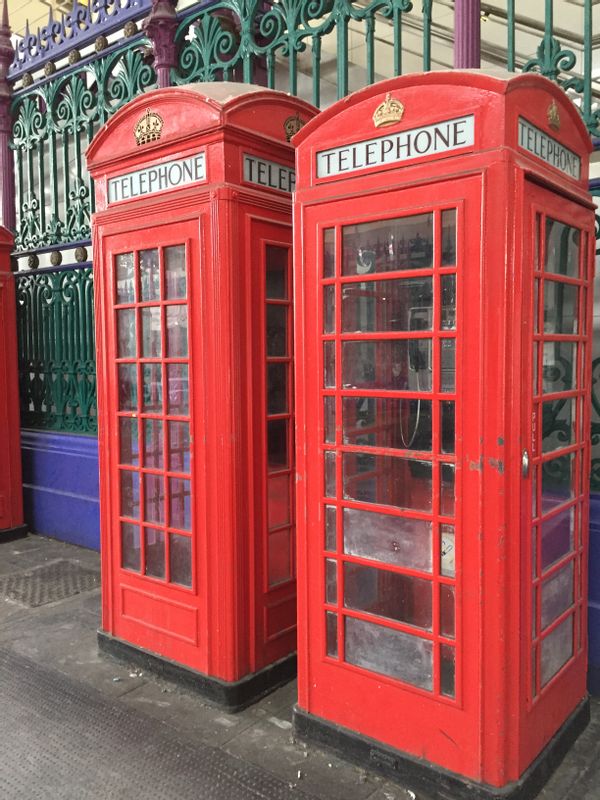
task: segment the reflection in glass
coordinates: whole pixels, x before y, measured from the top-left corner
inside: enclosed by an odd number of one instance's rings
[[[144,495],[144,520],[150,522],[165,523],[165,508],[164,485],[163,476],[151,474],[147,473],[143,475]]]
[[[326,610],[326,649],[327,655],[334,658],[338,657],[337,614]]]
[[[569,508],[542,522],[541,526],[542,536],[541,548],[542,570],[544,571],[558,560],[571,551],[573,547],[574,525],[574,508]]]
[[[145,569],[145,574],[152,577],[161,578],[165,578],[165,535],[163,531],[158,529],[146,527],[144,528],[145,542],[145,558],[146,562]]]
[[[168,426],[169,438],[168,467],[170,471],[188,473],[190,472],[190,430],[188,422],[169,421]]]
[[[284,469],[289,466],[288,449],[288,421],[284,419],[279,420],[267,420],[267,445],[268,467],[269,471]]]
[[[453,464],[441,464],[440,513],[442,516],[453,516],[455,508],[455,468]]]
[[[170,526],[182,530],[191,531],[191,481],[177,478],[169,478],[169,514]]]
[[[290,489],[288,474],[279,476],[269,477],[268,482],[268,524],[270,529],[286,524],[290,523],[290,501],[289,497]]]
[[[290,554],[290,530],[286,528],[269,534],[268,541],[268,566],[269,586],[273,586],[279,584],[288,580],[292,577],[291,573]]]
[[[441,287],[442,304],[441,313],[441,330],[452,330],[456,329],[456,275],[451,275],[442,275],[440,279]]]
[[[456,368],[455,361],[455,339],[442,339],[441,344],[441,392],[454,392],[456,387],[455,384],[455,372]]]
[[[325,457],[325,496],[332,497],[336,496],[336,453],[331,451],[326,451],[324,455]]]
[[[139,476],[138,472],[121,470],[120,473],[120,492],[121,496],[120,509],[121,515],[132,518],[139,518],[140,506]]]
[[[432,525],[430,521],[406,518],[358,509],[344,508],[343,516],[344,553],[389,564],[431,573],[432,563],[432,542],[431,537]]]
[[[327,285],[323,287],[323,332],[326,334],[331,334],[335,332],[335,285]]]
[[[141,250],[139,254],[140,266],[140,281],[141,301],[152,301],[160,299],[160,280],[159,255],[157,249]]]
[[[343,486],[345,498],[359,501],[429,512],[432,507],[432,462],[386,456],[365,454],[343,453]]]
[[[141,563],[140,540],[140,535],[139,526],[126,523],[121,523],[121,564],[122,568],[136,571],[140,570]]]
[[[433,656],[432,643],[416,636],[362,620],[345,617],[345,660],[349,663],[377,673],[389,676],[428,690],[432,689]]]
[[[335,341],[327,341],[323,343],[324,367],[323,373],[324,387],[327,388],[334,388],[336,380],[335,375]]]
[[[166,306],[166,316],[167,356],[173,358],[185,358],[188,354],[188,321],[187,306],[183,305]]]
[[[288,367],[287,363],[269,363],[267,366],[267,414],[273,414],[286,413],[288,410],[287,383]]]
[[[342,380],[344,388],[357,388],[424,391],[431,391],[431,339],[348,341],[342,343]]]
[[[576,356],[577,344],[570,342],[549,341],[543,343],[543,381],[542,392],[546,393],[567,391],[576,388]]]
[[[430,630],[432,626],[432,584],[428,580],[353,563],[344,563],[344,606],[350,609],[372,614]]]
[[[445,524],[441,524],[440,529],[441,543],[440,541],[441,569],[441,575],[448,577],[455,577],[455,562],[456,558],[455,541],[455,530],[453,525]]]
[[[544,686],[561,668],[573,656],[573,616],[570,616],[564,621],[545,638],[541,644],[541,685]]]
[[[402,269],[411,269],[431,267],[433,263],[433,215],[428,213],[399,219],[379,221],[343,227],[343,244],[342,271],[343,275],[356,275],[390,271]]]
[[[170,582],[188,587],[192,587],[192,543],[190,537],[174,534],[170,534],[170,541],[169,559],[170,577]]]
[[[324,441],[327,443],[335,443],[336,435],[336,398],[328,396],[324,398]]]
[[[544,332],[558,334],[577,334],[577,310],[578,286],[547,280],[544,283]]]
[[[266,353],[268,357],[279,357],[287,355],[287,317],[288,311],[287,306],[268,304],[266,310]]]
[[[183,364],[169,364],[166,366],[167,374],[167,405],[169,414],[185,416],[189,414],[189,393],[188,366]]]
[[[452,401],[441,401],[441,453],[451,454],[455,452],[455,403]]]
[[[444,584],[440,584],[440,631],[441,635],[451,638],[455,638],[455,587]]]
[[[573,602],[573,583],[574,571],[573,562],[570,562],[567,566],[542,583],[541,596],[541,620],[542,630],[544,629],[570,607]]]
[[[288,248],[274,245],[266,245],[266,299],[287,299],[287,288]]]
[[[135,364],[118,364],[118,384],[119,410],[125,411],[130,410],[137,411],[138,400],[137,395],[137,368]]]
[[[342,332],[363,332],[432,330],[433,281],[431,277],[382,280],[344,284],[342,288]]]
[[[570,454],[553,459],[542,464],[542,494],[541,498],[542,514],[547,513],[557,506],[567,501],[573,497],[573,487],[574,477],[573,473],[574,461],[574,455]]]
[[[539,320],[539,296],[541,280],[537,279],[534,282],[534,299],[533,303],[534,323],[534,332],[538,334],[540,329]]]
[[[453,266],[456,262],[456,209],[450,209],[442,212],[442,266]]]
[[[344,444],[418,450],[431,452],[432,444],[431,417],[431,401],[418,399],[380,398],[368,397],[354,397],[342,399]]]
[[[326,602],[333,605],[337,604],[337,562],[332,559],[326,559]]]
[[[546,239],[545,268],[546,272],[572,277],[579,277],[579,261],[580,231],[556,220],[546,217]]]
[[[134,258],[133,253],[124,253],[116,256],[116,304],[132,303],[135,301],[134,284]]]
[[[330,228],[323,231],[323,278],[330,278],[334,277],[335,271],[335,229]]]
[[[143,393],[143,411],[158,413],[162,411],[162,370],[160,364],[143,364],[142,369]]]
[[[441,661],[440,666],[441,694],[450,697],[455,697],[455,648],[444,644],[440,646]]]
[[[152,468],[162,468],[163,462],[163,432],[162,421],[151,419],[145,419],[143,423],[144,429],[144,466]]]
[[[125,417],[119,417],[119,435],[120,446],[119,463],[134,466],[139,466],[138,424],[136,419]]]
[[[167,246],[164,250],[165,274],[165,296],[167,300],[180,299],[185,299],[187,290],[186,283],[185,245]]]
[[[122,358],[136,358],[136,334],[135,315],[136,313],[134,309],[124,309],[117,311],[117,336],[118,340],[117,347],[117,357]]]
[[[160,357],[162,348],[161,335],[161,331],[160,306],[142,307],[141,312],[142,338],[142,357],[147,358],[153,358]]]
[[[336,515],[337,511],[336,506],[325,506],[325,549],[332,552],[336,552],[337,546]]]

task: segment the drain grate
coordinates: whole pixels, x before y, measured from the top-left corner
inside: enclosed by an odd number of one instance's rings
[[[19,574],[0,576],[0,598],[15,602],[27,607],[32,608],[62,600],[80,593],[91,591],[100,585],[100,571],[81,566],[77,561],[59,559],[39,567],[33,568]]]

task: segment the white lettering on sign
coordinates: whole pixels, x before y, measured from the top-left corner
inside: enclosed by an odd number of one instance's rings
[[[321,178],[343,174],[383,165],[411,161],[429,155],[438,154],[468,147],[474,145],[474,115],[445,121],[422,127],[387,135],[373,139],[339,147],[317,153],[317,177]]]
[[[556,140],[546,134],[523,118],[519,116],[518,125],[518,143],[521,148],[534,155],[570,177],[579,180],[581,173],[581,159],[573,152]]]
[[[112,203],[158,193],[171,189],[201,182],[206,181],[206,171],[205,152],[203,151],[192,156],[159,164],[109,179],[108,186],[108,202]]]
[[[290,193],[294,192],[295,186],[295,170],[284,165],[259,158],[248,154],[244,154],[244,181],[257,185]]]

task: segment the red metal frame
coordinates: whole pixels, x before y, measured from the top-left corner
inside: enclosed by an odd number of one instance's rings
[[[557,89],[535,75],[503,80],[482,75],[446,73],[398,78],[364,90],[325,111],[297,135],[298,173],[295,219],[296,290],[299,643],[299,706],[301,711],[483,783],[502,787],[520,776],[585,696],[586,646],[583,625],[577,624],[577,652],[531,701],[531,531],[529,481],[521,477],[522,452],[531,446],[531,384],[533,245],[532,208],[581,228],[588,243],[585,279],[557,278],[586,292],[587,319],[576,335],[552,335],[552,340],[585,342],[589,352],[579,355],[580,383],[566,397],[578,397],[578,438],[568,450],[582,452],[575,475],[579,532],[571,559],[578,563],[575,605],[549,624],[544,637],[569,614],[585,620],[585,538],[589,449],[579,421],[588,419],[591,253],[593,214],[586,186],[589,140],[577,112]],[[428,156],[403,164],[359,168],[323,178],[316,173],[318,152],[464,116],[474,115],[474,143],[434,159]],[[414,269],[383,267],[350,277],[341,274],[343,231],[357,224],[415,216],[433,213],[433,266]],[[342,332],[342,286],[408,279],[433,277],[432,330],[396,329]],[[343,441],[343,400],[354,395],[431,401],[431,450]],[[364,557],[344,551],[342,509],[386,512],[388,518],[431,521],[431,569],[390,563],[390,555]],[[581,158],[580,179],[571,179],[518,145],[517,128],[521,116]],[[454,272],[454,265],[441,266],[441,211],[454,208],[457,212],[456,332],[442,328],[440,277]],[[388,647],[397,657],[391,667],[363,654],[357,666],[357,643],[355,623],[348,651],[340,623],[336,655],[327,636],[325,611],[344,619],[367,620],[379,627],[370,651]],[[389,361],[378,359],[368,388],[356,380],[357,349],[342,352],[343,341],[391,342]],[[416,359],[416,340],[432,340],[432,390],[418,391],[402,377],[402,359]],[[364,574],[363,593],[369,594],[369,581],[377,580],[379,606],[356,605],[354,584],[345,592],[343,564],[369,565],[378,571]],[[381,477],[379,492],[367,500],[343,482],[343,456],[364,467],[367,481]],[[441,392],[442,366],[438,342],[456,337],[456,384],[454,393]],[[373,113],[389,93],[404,105],[404,119],[379,131],[373,127]],[[442,574],[439,524],[455,524],[455,577]],[[441,507],[440,468],[455,463],[456,512],[448,517]],[[441,416],[444,402],[456,401],[455,454],[443,452]],[[419,473],[427,477],[430,462],[434,464],[428,504],[405,495]],[[455,587],[455,638],[448,637],[441,601]],[[455,693],[450,697],[447,662],[442,673],[441,646],[456,654]],[[401,673],[401,647],[406,645],[422,665],[420,674]],[[336,546],[326,542],[326,506],[337,508]],[[410,601],[417,611],[402,620],[381,606],[386,600],[404,609]],[[335,464],[335,491],[325,490],[327,457]],[[336,273],[323,249],[327,230],[328,248],[335,237]],[[324,360],[335,353],[335,380],[326,378]],[[559,110],[560,132],[549,125],[551,103]],[[432,642],[431,681],[427,679],[427,647],[413,642]],[[359,260],[380,258],[376,244],[357,256]],[[363,519],[362,538],[383,535]],[[334,398],[328,410],[335,422],[324,420],[323,397]],[[335,323],[322,317],[335,298]],[[327,594],[327,568],[332,583],[337,562],[337,586]],[[378,368],[388,372],[387,387],[378,382]],[[381,630],[408,633],[412,639],[395,638]],[[388,580],[406,588],[392,592],[381,578]],[[532,464],[537,470],[542,459],[532,452]],[[373,472],[371,453],[382,457]],[[423,465],[398,461],[412,457]],[[390,480],[400,488],[390,495]],[[391,253],[398,242],[385,243]]]

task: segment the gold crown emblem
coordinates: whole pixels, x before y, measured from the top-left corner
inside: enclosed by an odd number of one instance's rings
[[[404,106],[399,100],[392,98],[391,93],[388,92],[384,101],[378,106],[373,115],[373,120],[375,127],[379,127],[389,125],[401,121],[404,111]]]
[[[559,110],[555,100],[554,99],[548,108],[547,113],[548,122],[551,128],[557,131],[560,129],[561,122],[560,117]]]
[[[164,122],[160,115],[147,109],[145,113],[136,124],[134,130],[134,135],[138,145],[142,145],[152,141],[156,141],[160,139]]]
[[[289,142],[294,135],[303,127],[305,123],[301,120],[298,114],[294,115],[296,116],[288,117],[284,122],[284,129],[287,141]]]

